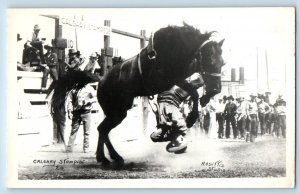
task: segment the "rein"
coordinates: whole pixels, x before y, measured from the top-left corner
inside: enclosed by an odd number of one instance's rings
[[[145,85],[145,83],[142,70],[141,65],[140,52],[137,57],[138,65],[139,74],[140,74],[144,88],[145,89],[147,93],[152,94],[152,93]],[[146,96],[151,100],[155,99],[154,98],[154,96],[152,95],[148,95],[150,96]],[[148,57],[150,60],[155,62],[155,57],[154,59],[150,59],[148,54]]]

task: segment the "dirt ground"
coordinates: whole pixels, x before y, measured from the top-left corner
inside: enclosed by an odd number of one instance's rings
[[[36,132],[30,133],[28,129],[26,133],[18,135],[18,148],[19,179],[23,180],[72,179],[143,179],[154,178],[158,179],[163,178],[200,178],[263,177],[284,177],[286,174],[286,143],[285,139],[274,137],[270,135],[260,136],[257,138],[255,143],[250,143],[237,139],[228,139],[206,138],[200,133],[193,133],[189,138],[189,145],[186,153],[180,154],[176,154],[168,153],[165,149],[166,143],[152,143],[149,137],[150,131],[139,130],[136,116],[129,114],[129,120],[125,121],[117,128],[110,135],[113,144],[118,152],[124,158],[125,163],[122,167],[114,164],[104,167],[97,163],[95,157],[95,153],[98,135],[96,129],[97,123],[95,123],[91,132],[91,152],[87,153],[83,153],[82,148],[82,131],[79,131],[74,152],[70,153],[66,153],[63,145],[54,145],[50,143],[51,137],[51,120],[47,117],[34,122],[29,120],[29,126],[40,126]],[[23,120],[20,126],[26,126],[26,122]]]

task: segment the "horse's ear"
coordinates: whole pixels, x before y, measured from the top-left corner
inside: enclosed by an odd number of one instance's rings
[[[189,25],[184,21],[183,22],[183,26],[191,26]]]
[[[225,39],[222,40],[218,43],[221,48],[223,44],[223,43]]]

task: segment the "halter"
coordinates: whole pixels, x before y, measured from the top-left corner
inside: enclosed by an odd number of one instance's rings
[[[210,76],[215,77],[221,77],[221,73],[212,73],[204,71],[201,72],[203,73],[201,74]],[[213,42],[211,41],[213,40],[209,39],[205,41],[204,41],[200,47],[200,53],[201,51],[201,50],[204,46],[210,42]]]

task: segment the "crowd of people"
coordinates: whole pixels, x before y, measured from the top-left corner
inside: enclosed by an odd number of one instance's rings
[[[40,38],[40,32],[41,28],[37,25],[35,25],[33,31],[31,39],[26,41],[24,45],[23,53],[22,62],[18,62],[18,70],[23,71],[32,71],[43,72],[43,76],[41,86],[41,91],[47,91],[47,85],[48,75],[50,75],[53,81],[56,81],[58,78],[58,73],[57,71],[59,63],[58,57],[54,50],[54,40],[51,41],[51,44],[45,44],[45,38]],[[92,73],[100,73],[101,67],[98,62],[99,56],[96,51],[90,54],[88,63],[85,61],[85,57],[78,51],[74,49],[69,49],[65,61],[64,60],[65,71],[80,71],[78,70],[88,71]],[[44,50],[47,52],[44,55]]]
[[[248,100],[244,97],[238,97],[235,99],[232,95],[228,96],[224,96],[217,99],[213,99],[203,108],[199,111],[199,127],[208,136],[215,136],[221,139],[226,137],[226,139],[231,138],[244,140],[247,142],[254,142],[259,133],[261,135],[272,135],[279,138],[286,138],[286,103],[281,94],[277,98],[275,103],[271,104],[269,100],[270,93],[266,93],[265,95],[261,94],[250,94]],[[188,100],[182,106],[182,112],[184,116],[188,110],[186,107],[190,105]],[[212,128],[217,126],[217,131]],[[215,122],[215,126],[211,124]],[[191,130],[199,130],[195,128]],[[215,133],[217,134],[210,134]]]

